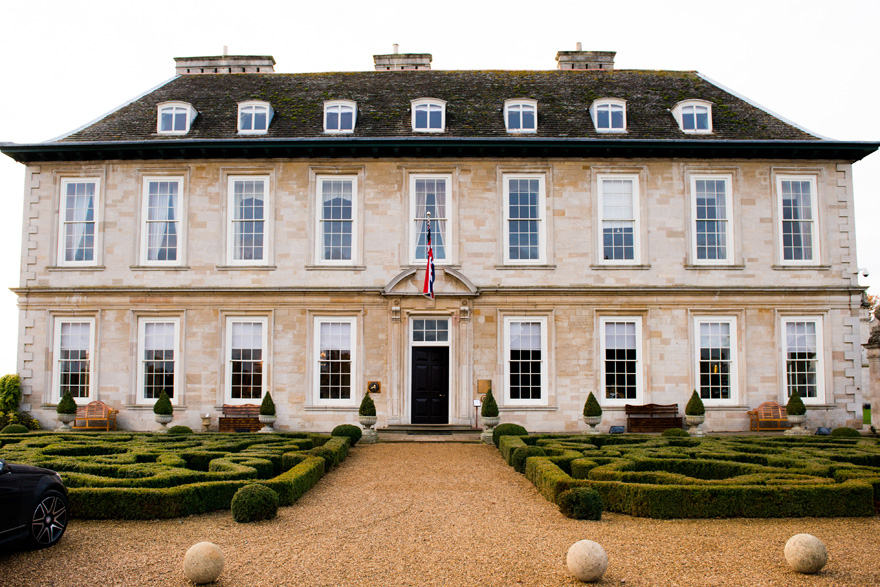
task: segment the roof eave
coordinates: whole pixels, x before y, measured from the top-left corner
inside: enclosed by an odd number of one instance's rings
[[[880,146],[878,142],[815,140],[721,140],[678,139],[670,140],[624,139],[488,137],[484,138],[427,137],[360,138],[356,137],[318,137],[287,139],[265,138],[229,139],[181,139],[162,141],[61,142],[30,144],[0,143],[0,152],[19,162],[173,159],[392,157],[494,157],[517,158],[534,157],[657,158],[814,159],[858,161],[876,151]]]

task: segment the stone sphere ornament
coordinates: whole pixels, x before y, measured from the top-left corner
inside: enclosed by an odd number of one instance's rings
[[[821,540],[809,534],[797,534],[788,540],[784,549],[784,555],[787,562],[794,571],[805,574],[814,574],[818,572],[826,565],[828,558],[827,549]]]
[[[200,542],[189,548],[184,557],[183,568],[186,578],[192,582],[199,585],[211,583],[217,580],[223,570],[224,564],[224,558],[221,549],[216,545],[210,542]]]
[[[608,558],[603,546],[591,540],[581,540],[572,545],[568,550],[566,561],[568,569],[580,582],[594,582],[600,579],[606,571],[608,564]]]

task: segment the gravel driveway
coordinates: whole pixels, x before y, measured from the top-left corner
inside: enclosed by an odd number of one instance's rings
[[[880,519],[832,519],[659,521],[606,513],[600,522],[567,520],[522,477],[507,466],[495,448],[473,444],[439,443],[390,443],[355,447],[347,459],[295,505],[281,509],[275,521],[236,525],[228,511],[176,520],[142,522],[73,521],[59,545],[45,551],[0,554],[0,586],[188,585],[182,574],[182,557],[189,546],[204,539],[217,543],[225,553],[226,567],[216,586],[536,586],[577,585],[564,566],[567,547],[584,537],[602,543],[610,558],[609,569],[599,585],[633,587],[666,586],[880,586]],[[789,570],[781,553],[787,538],[799,532],[813,533],[826,543],[830,556],[825,570],[817,576],[801,576]]]

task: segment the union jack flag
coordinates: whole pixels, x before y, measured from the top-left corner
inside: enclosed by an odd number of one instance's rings
[[[423,290],[423,294],[433,299],[435,298],[434,290],[435,272],[433,251],[432,247],[430,214],[429,212],[427,223],[426,254],[427,263],[425,279]]]

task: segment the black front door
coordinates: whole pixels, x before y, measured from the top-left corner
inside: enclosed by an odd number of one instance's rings
[[[449,370],[449,347],[412,347],[412,412],[411,423],[416,424],[448,424],[449,402],[448,394]]]

